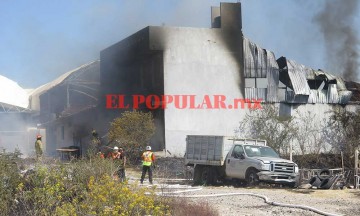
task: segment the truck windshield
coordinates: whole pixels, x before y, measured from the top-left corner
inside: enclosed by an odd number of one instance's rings
[[[262,146],[258,146],[246,145],[248,146],[244,146],[245,151],[247,156],[250,157],[266,157],[279,158],[278,154],[271,148],[269,147]]]

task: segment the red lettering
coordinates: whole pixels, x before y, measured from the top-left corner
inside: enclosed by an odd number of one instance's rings
[[[253,109],[262,109],[261,103],[262,101],[262,99],[257,99],[259,100],[253,99],[254,105],[252,108]]]
[[[189,96],[190,106],[189,108],[191,109],[195,109],[198,107],[195,107],[195,95],[186,95]]]
[[[160,107],[160,97],[157,95],[150,95],[146,97],[146,107],[149,109],[156,109]]]
[[[225,105],[226,96],[224,95],[214,95],[214,108],[217,109],[221,109],[219,108],[226,109],[226,103]]]
[[[187,107],[187,100],[189,95],[175,95],[175,107],[178,109],[183,109]],[[181,98],[182,100],[179,99]],[[181,101],[183,102],[180,102]]]
[[[140,104],[143,104],[145,101],[145,96],[143,95],[132,95],[133,99],[133,109],[138,109]]]
[[[234,109],[238,109],[238,104],[240,101],[241,108],[244,109],[244,103],[245,103],[244,99],[234,99]]]
[[[202,104],[198,106],[198,108],[203,109],[203,107],[205,104],[207,109],[212,109],[211,99],[210,101],[209,95],[205,95],[203,99],[203,100]]]
[[[116,101],[117,95],[113,95],[109,94],[110,95],[106,95],[106,109],[112,109],[117,108],[116,105]]]
[[[251,100],[249,99],[245,99],[245,103],[249,104],[248,105],[248,109],[251,109]]]
[[[125,107],[125,95],[118,95],[118,108],[122,109],[126,109],[129,108],[129,104],[128,103]]]
[[[167,104],[169,104],[173,102],[173,96],[169,95],[163,95],[162,98],[162,109],[163,109],[167,108]],[[176,102],[175,105],[176,107]]]

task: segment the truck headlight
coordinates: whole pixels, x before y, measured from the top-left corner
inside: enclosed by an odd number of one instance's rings
[[[261,167],[262,170],[265,170],[270,171],[270,164],[262,164]]]
[[[295,165],[294,171],[295,173],[299,173],[299,169],[297,165]]]

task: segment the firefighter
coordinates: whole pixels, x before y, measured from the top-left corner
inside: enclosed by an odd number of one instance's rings
[[[125,173],[126,157],[125,153],[122,148],[118,148],[116,145],[113,149],[113,151],[108,154],[107,158],[113,159],[116,165],[117,165],[117,169],[116,172],[121,182],[125,180]]]
[[[105,154],[100,150],[102,149],[100,149],[97,154],[99,158],[104,159],[105,158]]]
[[[43,150],[42,137],[41,135],[37,135],[35,145],[36,156],[38,160],[39,159],[41,158],[43,154]]]
[[[91,138],[91,142],[89,150],[89,152],[92,156],[93,153],[94,155],[101,150],[101,144],[100,137],[99,137],[97,132],[94,128],[91,132],[92,137]]]
[[[149,183],[152,184],[153,184],[152,177],[152,166],[155,161],[155,157],[152,151],[151,150],[151,146],[146,146],[146,151],[142,154],[143,166],[141,178],[141,183],[142,185],[146,174],[146,172],[148,172],[149,178]]]

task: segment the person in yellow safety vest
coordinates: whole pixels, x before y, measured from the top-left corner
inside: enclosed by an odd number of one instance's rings
[[[41,158],[43,154],[43,153],[42,147],[43,149],[42,139],[41,141],[42,137],[41,135],[37,135],[36,139],[37,137],[37,139],[35,143],[35,147],[36,155],[37,159],[40,159]]]
[[[142,155],[143,164],[141,165],[143,166],[141,178],[141,184],[143,183],[146,173],[147,172],[148,172],[149,178],[149,183],[151,184],[153,183],[152,178],[152,165],[155,161],[155,157],[153,153],[152,151],[151,153],[151,146],[146,146],[146,150]]]

